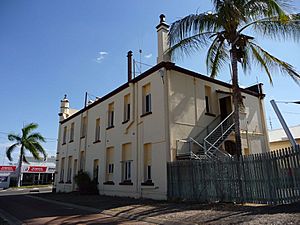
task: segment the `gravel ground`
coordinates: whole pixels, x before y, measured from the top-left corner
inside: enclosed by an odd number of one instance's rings
[[[300,224],[300,202],[288,205],[274,206],[251,205],[246,206],[221,203],[211,204],[189,203],[179,203],[141,199],[137,199],[116,197],[93,195],[88,195],[82,196],[76,193],[62,194],[46,193],[48,194],[39,194],[38,196],[43,198],[70,203],[82,206],[86,206],[98,209],[103,213],[106,213],[110,215],[136,219],[142,221],[153,221],[154,223],[167,224]]]

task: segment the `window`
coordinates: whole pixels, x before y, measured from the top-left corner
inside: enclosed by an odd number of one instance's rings
[[[142,93],[143,91],[143,114],[146,114],[151,113],[151,97],[150,88],[150,84],[146,84],[148,85],[143,86]]]
[[[63,131],[63,139],[62,144],[66,144],[67,130],[67,126],[64,126]]]
[[[144,181],[147,182],[152,182],[152,148],[151,144],[145,144],[144,147]]]
[[[130,120],[130,94],[129,94],[125,96],[124,97],[124,122],[126,122]]]
[[[98,182],[99,168],[99,161],[97,158],[95,161],[94,159],[93,172],[93,180]]]
[[[87,118],[85,115],[83,118],[82,116],[81,125],[81,138],[84,138],[86,136],[87,124]]]
[[[61,160],[60,176],[60,183],[63,183],[64,181],[64,168],[65,160],[64,156]]]
[[[67,178],[67,182],[70,183],[71,183],[72,171],[72,156],[69,156],[68,161],[68,165]]]
[[[84,162],[85,160],[84,151],[81,151],[80,154],[80,161],[79,170],[83,171],[84,169]]]
[[[95,135],[95,142],[99,142],[100,140],[100,118],[99,118],[97,119],[96,120]]]
[[[110,103],[108,107],[108,127],[106,128],[112,128],[114,125],[114,103]]]
[[[70,136],[70,142],[73,142],[74,140],[74,121],[71,125]]]
[[[122,175],[122,182],[125,183],[123,182],[131,183],[131,166],[132,162],[131,149],[131,144],[129,143],[127,144],[123,144],[122,147],[122,159],[121,163]]]
[[[205,86],[205,103],[206,113],[212,113],[211,104],[211,87],[207,86]]]
[[[106,154],[106,182],[109,181],[113,181],[114,165],[114,148],[112,147],[108,148],[107,147]]]

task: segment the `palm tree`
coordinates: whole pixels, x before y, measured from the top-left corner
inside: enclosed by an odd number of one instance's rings
[[[16,134],[10,133],[12,134],[8,134],[8,137],[9,141],[14,141],[15,143],[10,146],[7,150],[6,152],[7,158],[11,161],[12,161],[12,157],[11,155],[14,150],[18,147],[20,147],[20,152],[18,165],[17,174],[17,180],[18,188],[20,185],[20,181],[22,162],[24,162],[28,164],[28,162],[25,155],[25,150],[28,150],[32,155],[35,159],[40,159],[40,153],[43,154],[45,160],[46,158],[46,153],[40,142],[45,142],[44,138],[41,134],[36,132],[32,134],[32,131],[36,129],[38,126],[38,124],[32,123],[29,124],[23,127],[22,131],[22,135]]]
[[[292,78],[295,82],[300,83],[300,76],[293,66],[288,63],[283,61],[272,55],[256,43],[255,38],[248,33],[255,33],[262,36],[276,40],[282,40],[291,39],[298,42],[300,38],[300,14],[291,14],[287,12],[292,6],[285,0],[212,0],[214,11],[205,13],[195,14],[189,15],[171,24],[169,35],[170,50],[169,51],[172,57],[179,55],[188,55],[201,49],[208,47],[206,61],[207,71],[213,79],[218,75],[222,67],[228,63],[231,63],[235,129],[235,134],[236,146],[238,158],[241,156],[241,141],[239,117],[240,106],[242,106],[242,98],[239,86],[238,71],[238,62],[244,71],[250,71],[251,61],[260,66],[267,74],[272,85],[272,73],[279,70],[282,74],[287,75]]]

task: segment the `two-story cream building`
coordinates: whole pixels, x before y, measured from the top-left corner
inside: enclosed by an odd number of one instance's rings
[[[157,28],[158,42],[158,51],[157,64],[137,77],[132,78],[132,53],[128,51],[128,82],[80,110],[69,109],[69,100],[65,98],[61,101],[61,107],[59,127],[59,137],[57,153],[57,173],[55,185],[56,191],[62,191],[69,192],[75,190],[74,176],[80,170],[87,171],[91,177],[98,180],[99,194],[160,199],[167,199],[167,162],[183,159],[206,160],[215,160],[235,154],[232,113],[232,92],[231,85],[177,66],[171,62],[169,57],[165,52],[168,47],[167,42],[168,25],[164,21],[163,15]],[[268,150],[268,142],[263,103],[264,95],[260,84],[242,90],[245,108],[241,111],[241,127],[243,154],[248,154],[262,152]]]

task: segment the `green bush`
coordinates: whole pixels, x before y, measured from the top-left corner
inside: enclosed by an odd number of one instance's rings
[[[79,171],[77,175],[75,175],[75,182],[78,186],[79,193],[82,194],[98,194],[97,182],[91,180],[89,175],[87,172]]]

